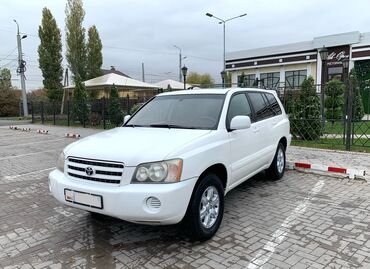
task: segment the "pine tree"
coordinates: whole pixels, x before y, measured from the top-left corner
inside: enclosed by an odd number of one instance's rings
[[[47,95],[50,100],[60,100],[62,96],[62,84],[61,82],[63,78],[62,57],[62,51],[61,34],[60,30],[57,25],[56,21],[49,9],[45,7],[42,12],[42,19],[41,24],[38,32],[40,40],[40,44],[38,48],[39,60],[39,66],[42,72],[43,78],[43,83],[44,87],[47,91]]]
[[[336,120],[342,119],[343,118],[343,114],[344,100],[343,95],[345,90],[345,86],[341,81],[334,79],[326,83],[325,88],[325,94],[326,96],[325,101],[326,115],[326,119],[333,122]]]
[[[314,79],[310,76],[303,81],[301,87],[301,91],[298,100],[295,104],[294,111],[292,114],[291,123],[291,127],[293,135],[302,139],[307,140],[314,140],[319,139],[322,132],[321,122],[320,107],[320,99],[317,95],[314,83]]]
[[[81,25],[84,19],[85,13],[83,6],[82,0],[67,0],[65,12],[66,16],[66,56],[69,68],[76,79],[77,77],[83,81],[86,79],[86,55],[85,32],[85,28]]]
[[[87,122],[89,113],[90,111],[90,107],[88,103],[88,94],[86,90],[85,85],[81,82],[80,78],[77,77],[75,80],[75,87],[73,93],[73,116],[75,120],[79,120],[81,124],[85,124]]]
[[[117,87],[113,84],[110,90],[109,108],[109,112],[110,122],[117,126],[123,123],[123,114],[120,103]]]
[[[349,85],[352,89],[352,94],[353,106],[352,104],[353,110],[353,119],[358,121],[362,119],[365,113],[364,112],[364,108],[361,94],[360,93],[360,87],[356,71],[354,68],[350,71],[349,78]]]
[[[86,65],[87,79],[89,79],[94,78],[102,75],[102,73],[101,68],[103,59],[102,58],[102,43],[97,29],[94,25],[88,29],[88,33],[87,54],[87,67]]]

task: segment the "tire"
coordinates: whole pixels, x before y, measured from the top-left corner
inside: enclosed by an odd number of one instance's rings
[[[285,146],[281,143],[279,143],[273,160],[270,166],[266,171],[266,173],[269,179],[274,180],[278,180],[282,178],[284,174],[286,163]]]
[[[220,178],[216,175],[212,173],[209,173],[201,179],[201,181],[196,186],[194,190],[185,216],[184,223],[190,237],[195,240],[204,241],[209,239],[217,232],[222,220],[224,209],[224,189]],[[205,212],[203,216],[201,218],[201,211]],[[216,201],[216,197],[218,197],[218,204]],[[211,198],[212,199],[207,199],[207,195]],[[218,216],[212,218],[216,214]]]

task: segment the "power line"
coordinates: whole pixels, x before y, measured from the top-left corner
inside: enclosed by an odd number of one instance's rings
[[[0,58],[0,60],[7,60],[7,59],[17,48],[17,46],[15,46],[9,53],[8,52],[4,58]]]

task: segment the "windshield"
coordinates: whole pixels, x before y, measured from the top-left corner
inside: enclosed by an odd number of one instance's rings
[[[125,125],[127,127],[146,127],[169,128],[200,129],[217,129],[218,124],[225,96],[222,94],[191,94],[187,95],[180,95],[158,96],[153,99],[135,114]]]

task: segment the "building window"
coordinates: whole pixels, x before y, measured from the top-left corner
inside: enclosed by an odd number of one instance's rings
[[[328,79],[331,80],[333,79],[342,80],[343,68],[344,67],[329,67],[328,70]]]
[[[285,86],[294,88],[296,87],[300,87],[305,78],[307,78],[307,70],[296,70],[292,71],[289,71],[285,72]]]
[[[247,75],[242,75],[238,76],[238,87],[249,87],[254,86],[255,82],[255,74],[251,74]],[[244,80],[243,78],[244,76]]]
[[[261,73],[260,75],[260,79],[262,86],[269,88],[274,88],[278,87],[278,86],[280,79],[280,73],[278,72],[275,72],[271,73]]]

